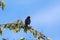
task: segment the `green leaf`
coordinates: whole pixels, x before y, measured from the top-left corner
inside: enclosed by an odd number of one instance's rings
[[[51,38],[49,37],[46,38],[49,40],[51,40]]]
[[[20,40],[25,40],[25,38],[21,37]]]
[[[0,35],[2,35],[2,28],[0,26]]]
[[[11,30],[14,28],[10,27],[10,31]]]
[[[6,5],[4,1],[2,1],[2,10],[4,10],[5,6]]]
[[[26,32],[26,34],[28,30],[28,26],[25,26],[24,28],[24,32]]]
[[[15,33],[19,32],[19,28],[15,28],[14,31]]]
[[[34,33],[33,34],[35,38],[38,36],[38,32],[37,31]]]
[[[23,29],[24,25],[22,20],[19,25],[21,26],[18,27],[22,27]]]
[[[31,33],[34,33],[35,31],[32,27],[30,30]]]
[[[19,22],[19,20],[18,20],[14,23],[18,24]]]
[[[9,28],[10,30],[14,29],[12,27],[12,23],[10,23],[7,28]]]
[[[38,39],[39,40],[43,40],[40,36]]]
[[[1,7],[2,3],[0,0],[0,5]]]
[[[2,40],[7,40],[4,38],[2,38]]]
[[[19,20],[17,20],[14,25],[16,27],[18,27]]]
[[[7,26],[7,24],[4,24],[4,28],[8,27]]]
[[[15,27],[18,27],[18,24],[14,24]]]

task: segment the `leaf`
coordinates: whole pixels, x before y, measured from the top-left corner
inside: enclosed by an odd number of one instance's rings
[[[16,23],[17,25],[19,22],[19,20],[17,20]]]
[[[24,32],[26,32],[26,34],[28,30],[28,26],[25,26],[24,28]]]
[[[1,7],[2,3],[0,0],[0,5]]]
[[[19,20],[17,20],[14,24],[15,27],[18,27]]]
[[[4,28],[8,27],[7,26],[7,24],[4,24]]]
[[[25,38],[21,37],[20,40],[25,40]]]
[[[14,31],[15,33],[19,32],[19,28],[15,28]]]
[[[32,32],[35,32],[35,30],[31,28],[30,31],[30,32],[34,33]]]
[[[2,1],[2,10],[4,10],[5,6],[6,5],[4,1]]]
[[[12,23],[10,23],[7,28],[9,28],[10,30],[14,29],[12,27]]]
[[[10,31],[11,30],[14,28],[10,27]]]
[[[18,24],[14,24],[15,27],[18,27]]]
[[[22,20],[19,25],[21,26],[18,27],[22,27],[23,29],[24,25]]]
[[[37,40],[43,40],[41,37]]]
[[[38,36],[38,32],[37,31],[34,33],[33,34],[35,38]]]
[[[2,36],[2,28],[0,26],[0,33]]]
[[[2,38],[2,40],[7,40],[4,38]]]
[[[50,40],[52,39],[48,37],[47,39]]]
[[[28,30],[29,30],[33,27],[28,26]]]

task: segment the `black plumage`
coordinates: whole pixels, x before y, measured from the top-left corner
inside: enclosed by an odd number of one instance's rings
[[[31,25],[30,24],[31,22],[30,17],[29,15],[25,20],[25,26]]]

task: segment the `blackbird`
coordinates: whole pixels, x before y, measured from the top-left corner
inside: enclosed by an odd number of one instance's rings
[[[25,26],[31,25],[30,24],[31,22],[30,17],[31,16],[27,16],[27,18],[25,20]]]

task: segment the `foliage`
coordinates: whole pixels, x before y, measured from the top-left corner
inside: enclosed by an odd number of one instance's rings
[[[49,38],[46,37],[44,34],[41,33],[41,32],[39,32],[32,28],[32,26],[26,26],[25,28],[24,24],[22,20],[17,20],[15,23],[7,23],[7,24],[1,24],[1,26],[0,26],[0,33],[2,35],[2,29],[1,28],[3,27],[7,29],[14,30],[15,33],[17,33],[20,32],[21,29],[24,29],[24,32],[26,33],[29,31],[32,33],[34,37],[36,38],[39,36],[38,40],[40,40],[43,39],[44,37],[47,38],[49,40]],[[24,40],[23,38],[21,40]],[[40,36],[39,35],[40,35]]]

